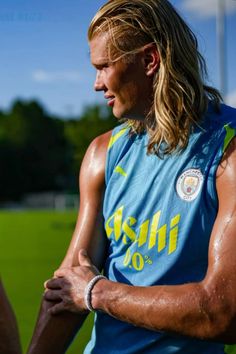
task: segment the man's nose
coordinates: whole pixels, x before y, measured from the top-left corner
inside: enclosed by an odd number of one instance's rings
[[[100,72],[97,72],[96,77],[94,84],[94,89],[95,91],[99,91],[104,90],[105,87],[104,82],[102,78],[102,76]]]

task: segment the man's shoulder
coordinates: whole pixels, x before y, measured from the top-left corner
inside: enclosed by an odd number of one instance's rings
[[[108,145],[113,131],[109,131],[96,137],[90,144],[87,150],[82,163],[80,171],[80,190],[83,191],[84,187],[89,185],[90,189],[95,190],[99,189],[104,186],[105,177],[105,173],[106,157]]]
[[[124,133],[128,132],[129,128],[126,124],[120,124],[113,129],[107,132],[96,137],[91,143],[89,149],[90,149],[97,153],[106,154],[107,150],[108,150],[113,146],[115,142],[121,138],[124,134]]]
[[[106,153],[109,143],[110,140],[112,135],[113,130],[108,131],[96,137],[91,143],[89,147],[90,151],[91,149],[93,153],[98,153],[103,154],[101,153]]]

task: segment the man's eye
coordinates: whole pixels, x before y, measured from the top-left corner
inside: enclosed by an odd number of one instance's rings
[[[109,62],[105,63],[96,65],[94,65],[95,69],[99,71],[103,71],[102,70],[107,68],[110,67],[110,63]]]

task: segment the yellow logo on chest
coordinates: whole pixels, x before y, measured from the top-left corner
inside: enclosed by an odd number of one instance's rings
[[[123,220],[123,214],[124,206],[119,207],[113,215],[109,217],[105,225],[107,236],[109,239],[113,235],[116,242],[120,240],[124,244],[138,243],[138,248],[144,245],[148,245],[148,250],[152,249],[153,247],[157,247],[157,252],[160,252],[166,248],[168,249],[168,254],[172,253],[177,249],[178,235],[179,226],[180,218],[180,214],[175,215],[168,224],[160,225],[161,210],[157,211],[151,218],[144,221],[140,226],[136,227],[136,231],[131,227],[137,226],[137,219],[131,216],[130,216]]]

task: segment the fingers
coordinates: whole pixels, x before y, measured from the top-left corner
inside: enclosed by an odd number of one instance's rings
[[[44,283],[44,284],[47,290],[48,289],[61,289],[62,285],[62,279],[60,278],[53,278],[49,280]]]
[[[59,269],[54,272],[54,276],[57,277],[65,277],[68,272],[68,269],[70,268],[62,268],[60,269]]]
[[[52,301],[57,302],[62,300],[61,291],[59,290],[47,290],[44,294],[44,299],[48,301]]]
[[[65,304],[62,302],[59,303],[55,305],[51,308],[48,311],[48,313],[52,315],[56,315],[62,312],[66,311]]]
[[[44,284],[44,289],[47,290],[47,283],[49,280],[49,279],[45,281]]]

